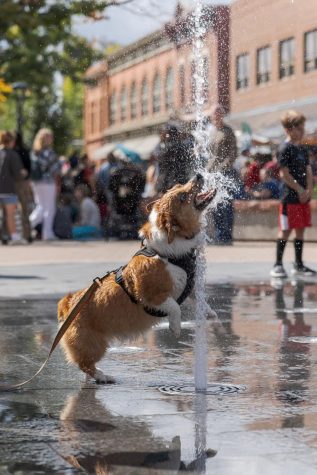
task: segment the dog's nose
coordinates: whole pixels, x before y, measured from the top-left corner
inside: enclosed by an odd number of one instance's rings
[[[200,186],[202,186],[204,182],[204,179],[202,175],[203,174],[197,173],[195,179],[196,183]]]

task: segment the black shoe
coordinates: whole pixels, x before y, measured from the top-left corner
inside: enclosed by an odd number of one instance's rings
[[[302,264],[297,264],[295,263],[291,272],[292,272],[293,275],[304,276],[316,276],[317,274],[317,272],[314,270],[307,267]]]

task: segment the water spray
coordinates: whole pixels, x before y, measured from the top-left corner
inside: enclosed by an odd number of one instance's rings
[[[196,128],[195,167],[197,172],[203,173],[203,159],[208,156],[208,144],[204,124],[204,84],[206,79],[204,75],[203,46],[204,47],[203,39],[206,32],[203,23],[203,9],[202,0],[195,0],[195,7],[193,12],[194,22],[194,30],[193,47],[195,67],[193,78],[193,90],[196,108]],[[205,285],[206,261],[204,251],[206,220],[204,221],[201,241],[198,250],[195,288],[196,306],[195,352],[195,366],[194,370],[195,380],[195,388],[196,392],[205,392],[207,389],[207,365],[208,355],[206,325]]]

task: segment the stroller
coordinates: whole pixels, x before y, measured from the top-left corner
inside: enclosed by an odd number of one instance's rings
[[[145,186],[145,174],[139,166],[128,162],[126,162],[119,165],[112,171],[109,182],[107,193],[107,197],[109,205],[110,211],[109,215],[105,223],[105,235],[106,239],[114,239],[127,240],[138,239],[138,230],[143,223],[145,218],[140,208],[141,199]]]

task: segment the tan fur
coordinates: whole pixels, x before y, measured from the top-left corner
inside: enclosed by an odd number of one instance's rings
[[[183,186],[177,185],[164,195],[161,200],[154,204],[154,208],[158,214],[158,228],[166,231],[168,235],[168,242],[171,243],[176,235],[181,237],[188,238],[197,234],[200,230],[200,217],[201,213],[193,208],[193,203],[194,195],[191,194],[193,186],[190,182]],[[188,193],[188,197],[186,197],[186,201],[182,203],[179,199],[175,199],[182,193]]]
[[[107,277],[96,291],[87,305],[83,308],[67,331],[62,340],[62,345],[68,360],[77,364],[81,370],[94,378],[96,371],[95,364],[101,359],[114,338],[122,338],[134,336],[148,329],[160,321],[157,317],[152,317],[144,311],[143,304],[151,307],[161,305],[167,298],[172,296],[173,288],[172,278],[168,271],[166,262],[158,258],[149,258],[142,256],[137,256],[132,258],[123,272],[125,284],[130,292],[141,304],[134,304],[124,290],[116,283],[114,273]],[[167,233],[169,242],[173,240],[175,236],[190,237],[196,234],[200,229],[199,213],[193,205],[193,198],[190,194],[195,188],[195,184],[190,182],[183,186],[178,185],[162,197],[154,206],[158,216],[157,226]],[[83,294],[85,289],[63,297],[58,304],[58,320],[63,321]],[[151,236],[151,223],[146,223],[142,229],[142,233],[147,238]],[[186,203],[179,200],[180,193],[189,193]]]

